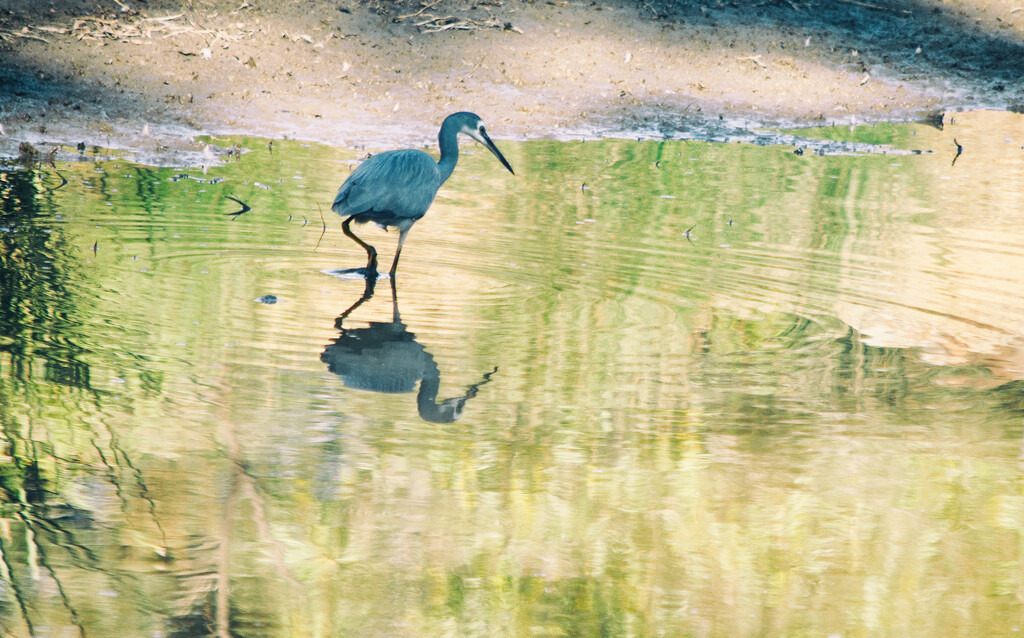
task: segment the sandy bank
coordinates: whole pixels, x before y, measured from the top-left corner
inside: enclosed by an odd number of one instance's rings
[[[1020,108],[1024,93],[1024,13],[1010,1],[988,0],[711,2],[548,2],[443,0],[425,3],[209,0],[182,2],[0,1],[0,54],[7,61],[0,73],[0,154],[11,157],[23,140],[41,146],[86,144],[148,151],[174,162],[174,150],[191,151],[194,134],[236,132],[272,137],[289,137],[356,147],[430,142],[443,115],[463,108],[481,113],[496,138],[650,135],[701,137],[720,127],[915,119],[937,111],[968,108]]]

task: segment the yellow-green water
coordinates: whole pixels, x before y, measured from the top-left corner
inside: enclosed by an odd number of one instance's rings
[[[238,140],[250,152],[209,170],[152,168],[119,161],[0,170],[0,626],[5,636],[996,636],[1024,630],[1024,118],[1016,114],[961,114],[943,129],[912,125],[804,131],[809,136],[884,144],[891,152],[823,156],[783,146],[636,141],[498,143],[517,171],[509,176],[481,147],[470,147],[430,212],[409,234],[397,282],[398,322],[386,281],[371,299],[336,321],[363,293],[363,283],[326,274],[365,261],[328,208],[337,187],[358,159],[353,152],[294,143]],[[431,422],[429,384],[442,399],[464,398],[461,420]],[[360,227],[389,264],[396,235]]]

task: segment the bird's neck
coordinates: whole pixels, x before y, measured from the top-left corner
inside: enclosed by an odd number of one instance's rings
[[[457,137],[459,132],[452,122],[446,120],[443,125],[439,133],[438,139],[440,150],[440,157],[438,165],[442,185],[450,177],[454,170],[458,160],[459,152]]]
[[[424,351],[423,372],[417,397],[417,406],[420,417],[429,422],[438,423],[449,423],[454,421],[455,417],[452,413],[452,409],[444,403],[440,404],[436,401],[440,385],[440,374],[436,363],[430,354]]]

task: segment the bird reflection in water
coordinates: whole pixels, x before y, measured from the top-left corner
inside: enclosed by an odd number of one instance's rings
[[[321,358],[331,372],[339,376],[346,387],[384,393],[412,393],[418,380],[417,406],[420,417],[429,422],[450,424],[461,417],[466,403],[477,395],[480,387],[490,381],[497,368],[484,375],[481,381],[468,387],[463,395],[436,402],[440,384],[440,372],[432,355],[419,343],[401,320],[398,307],[395,279],[391,279],[392,317],[390,322],[369,322],[368,327],[352,329],[343,326],[344,320],[357,308],[373,296],[376,278],[371,276],[366,278],[366,288],[361,298],[335,320],[335,328],[341,332],[323,351]]]

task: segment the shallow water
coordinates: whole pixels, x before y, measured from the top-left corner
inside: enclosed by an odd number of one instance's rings
[[[809,139],[876,144],[876,153],[818,155],[815,148],[676,141],[535,142],[500,145],[518,173],[511,177],[482,148],[466,148],[458,170],[405,244],[394,302],[386,279],[362,305],[363,281],[331,274],[365,261],[328,208],[338,184],[359,159],[353,152],[294,143],[234,140],[249,151],[221,166],[173,171],[108,160],[0,171],[0,436],[0,573],[3,635],[262,636],[1009,635],[1024,628],[1024,294],[1024,116],[970,112],[939,129],[919,124],[801,131]],[[396,235],[360,227],[389,264]]]

